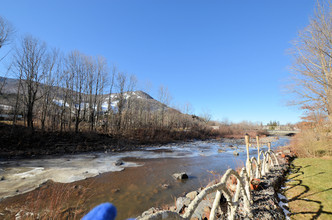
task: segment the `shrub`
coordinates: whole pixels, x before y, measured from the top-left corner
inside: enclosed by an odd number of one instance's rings
[[[309,126],[301,126],[301,132],[294,137],[291,142],[291,148],[296,152],[299,157],[313,157],[332,156],[332,139],[331,124],[324,124],[322,125],[316,124]]]

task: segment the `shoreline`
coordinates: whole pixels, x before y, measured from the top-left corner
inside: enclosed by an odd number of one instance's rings
[[[231,138],[229,137],[225,138],[212,133],[206,134],[177,131],[155,130],[155,136],[136,137],[132,136],[106,134],[95,132],[81,132],[77,133],[73,132],[45,132],[38,130],[32,132],[22,126],[18,126],[13,130],[11,125],[0,123],[0,133],[3,133],[0,137],[0,160],[4,161],[9,160],[15,160],[47,157],[49,156],[54,157],[65,155],[73,155],[92,152],[120,152],[133,151],[148,148],[176,144],[181,144],[193,142],[198,140],[203,141],[227,141],[236,145],[244,143],[244,137],[238,138],[238,136]],[[268,139],[271,143],[277,136],[261,136],[261,143],[264,144],[264,139]],[[257,142],[253,139],[253,146]]]
[[[36,130],[32,132],[28,128],[21,126],[16,126],[14,131],[12,125],[5,124],[0,122],[0,133],[2,134],[0,137],[0,160],[15,159],[26,159],[37,158],[50,155],[52,156],[71,155],[90,152],[121,152],[137,150],[141,148],[152,147],[173,143],[183,143],[198,140],[208,140],[215,137],[213,134],[203,134],[180,131],[156,130],[154,136],[131,136],[120,134],[108,134],[95,132],[80,132],[76,133],[72,131],[61,132],[57,132]]]
[[[14,193],[12,197],[8,197],[1,202],[0,206],[10,203],[20,206],[20,201],[25,201],[31,195],[39,195],[39,192],[52,192],[58,185],[64,188],[77,186],[79,188],[93,190],[93,193],[84,194],[84,198],[99,195],[91,201],[83,206],[88,209],[93,207],[103,201],[113,201],[122,212],[125,208],[120,206],[130,203],[135,206],[131,211],[138,210],[146,210],[148,204],[164,204],[168,204],[172,202],[170,195],[174,195],[179,196],[185,192],[188,192],[200,186],[204,186],[216,176],[209,171],[214,171],[221,174],[230,166],[236,168],[243,163],[241,162],[245,156],[243,152],[244,147],[244,143],[243,139],[225,139],[221,140],[210,140],[203,142],[188,142],[184,145],[174,143],[151,149],[142,149],[142,151],[89,154],[64,157],[58,156],[57,158],[62,160],[45,159],[50,164],[46,167],[53,167],[58,164],[66,168],[70,167],[68,163],[73,163],[77,165],[76,158],[82,161],[78,164],[79,170],[73,169],[77,174],[88,175],[81,180],[68,183],[61,183],[51,181],[44,183],[48,178],[47,176],[38,174],[41,182],[35,185],[37,189],[30,188],[32,191],[22,194],[24,189],[20,187],[19,192],[8,175],[2,184],[6,184],[11,187],[10,193]],[[119,172],[97,172],[89,169],[88,167],[96,168],[105,165],[109,169],[112,164],[121,157],[124,162],[124,170]],[[26,161],[11,161],[12,165],[6,165],[10,167],[15,168],[16,172],[26,166],[40,166],[39,162],[31,159]],[[171,176],[173,173],[186,171],[190,176],[189,180],[184,183],[177,181]],[[23,184],[36,179],[32,176],[27,178],[22,177],[17,179],[18,183]],[[45,174],[67,176],[65,171],[60,169],[56,172],[48,171]],[[144,164],[144,166],[134,167],[126,167],[126,163],[130,162]],[[134,205],[132,200],[125,200],[129,198],[127,192],[131,192],[130,195],[138,201]],[[274,137],[264,138],[264,143],[275,139]],[[239,156],[234,156],[233,151],[241,152]],[[255,148],[251,148],[251,154],[255,156]],[[128,175],[134,178],[134,182],[127,179]],[[9,188],[4,187],[2,191],[7,192]],[[99,196],[108,198],[102,200],[98,199]],[[132,212],[133,216],[140,213]],[[162,188],[165,183],[167,188]],[[97,160],[90,164],[93,159]],[[89,179],[90,175],[95,176]],[[220,152],[219,153],[219,149],[224,149]],[[74,197],[69,200],[75,200]],[[156,159],[155,155],[159,155]],[[94,187],[90,187],[92,183]],[[123,216],[126,218],[131,216]],[[188,149],[190,153],[188,156]]]
[[[34,190],[44,183],[50,180],[56,182],[67,183],[79,181],[83,179],[92,178],[107,172],[111,172],[122,171],[127,168],[140,166],[141,165],[129,162],[136,159],[140,160],[145,159],[150,160],[155,158],[151,157],[143,158],[140,154],[154,153],[159,154],[168,154],[170,158],[177,154],[178,150],[195,142],[201,142],[207,144],[216,144],[219,146],[218,153],[222,153],[227,149],[231,151],[244,152],[237,146],[244,145],[244,139],[236,139],[222,138],[220,139],[179,141],[166,144],[160,144],[135,146],[128,149],[122,149],[118,151],[110,151],[106,150],[83,152],[76,152],[72,154],[62,154],[40,155],[33,157],[17,157],[0,159],[0,176],[2,185],[6,184],[4,188],[0,192],[0,201],[6,198],[28,192]],[[278,141],[277,137],[263,137],[261,141],[262,146],[269,142]],[[76,167],[75,162],[81,160],[87,161],[82,167]],[[73,180],[66,180],[66,174],[75,177]],[[8,189],[15,185],[17,189],[11,189],[12,193],[2,193],[10,190]],[[203,150],[199,150],[196,155],[202,155]],[[114,165],[119,161],[125,160],[119,165]],[[31,176],[36,176],[32,183]],[[187,157],[184,153],[181,157],[185,158]],[[189,154],[187,158],[192,158]],[[14,181],[9,185],[9,181]],[[252,150],[256,149],[253,145]],[[62,166],[66,164],[67,168]],[[105,166],[108,168],[103,168]]]
[[[0,147],[0,161],[17,160],[31,159],[50,158],[55,158],[60,157],[66,155],[77,155],[87,153],[117,152],[118,153],[130,151],[141,151],[150,148],[155,147],[168,146],[179,145],[183,144],[192,143],[196,141],[215,142],[228,142],[234,145],[244,145],[244,138],[207,138],[205,139],[196,139],[174,140],[166,142],[160,142],[156,141],[153,143],[123,143],[121,139],[117,140],[117,143],[109,143],[107,146],[104,142],[100,144],[96,143],[82,147],[81,143],[87,144],[87,142],[81,142],[59,145],[63,142],[54,143],[50,146],[49,144],[42,149],[33,147],[24,149],[13,149],[13,146]],[[260,141],[262,145],[278,140],[278,136],[267,136],[261,138]],[[253,145],[255,145],[256,141],[252,141]]]

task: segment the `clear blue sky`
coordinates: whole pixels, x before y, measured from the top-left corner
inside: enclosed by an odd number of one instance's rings
[[[16,29],[18,37],[26,34],[30,34],[46,42],[49,46],[59,48],[65,53],[75,49],[89,55],[104,55],[110,63],[115,63],[120,70],[136,75],[139,81],[138,88],[144,90],[147,80],[152,84],[151,95],[157,97],[158,87],[162,84],[168,87],[172,97],[173,106],[190,102],[193,107],[193,113],[199,114],[204,110],[210,111],[216,121],[227,118],[235,123],[244,120],[268,122],[275,119],[282,123],[298,121],[301,113],[297,108],[286,107],[287,95],[282,92],[284,83],[289,76],[290,57],[286,52],[291,46],[290,42],[296,37],[298,31],[307,26],[309,17],[313,14],[315,0],[220,0],[216,1],[176,0],[118,0],[114,1],[102,0],[58,0],[54,1],[36,0],[1,0],[0,15],[12,22]]]

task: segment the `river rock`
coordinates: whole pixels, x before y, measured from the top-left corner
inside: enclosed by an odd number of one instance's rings
[[[189,198],[185,197],[179,197],[176,201],[176,212],[179,213],[183,212],[186,207],[188,207],[191,201]]]
[[[205,213],[207,210],[211,210],[211,203],[207,200],[202,200],[197,207],[193,215],[192,214],[192,218],[204,219],[205,215]],[[213,200],[212,201],[213,203]]]
[[[117,160],[114,164],[115,166],[119,166],[124,165],[124,161],[122,160]]]
[[[144,217],[152,214],[157,212],[158,210],[153,207],[148,210],[142,213],[141,217],[143,218]]]
[[[222,149],[218,149],[218,153],[223,153],[225,151]]]
[[[172,176],[176,179],[180,180],[184,179],[188,179],[188,175],[184,172],[180,172],[182,173],[174,173]]]
[[[164,189],[168,189],[169,187],[169,185],[167,184],[162,184],[161,188],[162,187]]]
[[[176,206],[171,206],[170,205],[169,210],[175,212],[176,210]]]
[[[188,193],[187,192],[186,197],[189,198],[191,200],[193,200],[198,194],[198,192],[197,191],[193,191]]]
[[[5,177],[3,175],[0,180],[1,181],[5,180]]]
[[[120,192],[120,189],[118,188],[114,188],[116,189],[112,189],[111,192],[114,193]]]
[[[240,155],[239,154],[237,151],[233,151],[233,155],[236,156]]]
[[[203,216],[202,214],[202,219],[208,219],[211,211],[211,208],[209,206],[205,206],[207,207],[204,207],[203,212],[204,210]]]
[[[74,184],[73,189],[82,189],[84,187],[81,185],[75,185]]]

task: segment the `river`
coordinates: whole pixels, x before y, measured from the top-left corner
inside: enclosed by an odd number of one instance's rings
[[[48,213],[48,216],[58,216],[61,212],[61,218],[79,218],[95,206],[104,202],[110,202],[117,206],[118,212],[118,219],[125,219],[129,217],[134,217],[151,207],[162,206],[169,204],[174,204],[175,198],[204,186],[211,181],[219,178],[229,167],[234,169],[243,167],[246,159],[245,146],[242,142],[228,140],[224,141],[199,141],[177,144],[170,144],[158,147],[151,147],[129,152],[95,152],[86,154],[68,155],[57,157],[47,157],[36,159],[1,161],[0,176],[4,178],[0,183],[0,214],[9,220],[14,216],[32,216],[36,217],[36,213]],[[289,138],[283,137],[272,141],[272,149],[288,144]],[[185,172],[189,175],[189,179],[184,181],[175,180],[171,175],[177,172]],[[258,157],[256,148],[250,148],[250,155]],[[123,164],[119,166],[114,165],[117,160],[123,160]],[[234,151],[238,152],[240,156],[233,156]],[[262,150],[268,150],[264,144]],[[53,180],[44,183],[48,179]]]

